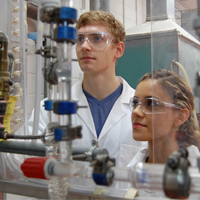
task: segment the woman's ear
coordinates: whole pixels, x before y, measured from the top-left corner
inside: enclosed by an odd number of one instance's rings
[[[116,55],[116,58],[118,58],[122,56],[124,52],[125,46],[124,48],[124,43],[123,42],[119,42],[117,45],[115,57]]]
[[[188,118],[190,113],[189,114],[189,110],[184,108],[184,109],[179,110],[177,120],[177,125],[179,126],[183,124]]]

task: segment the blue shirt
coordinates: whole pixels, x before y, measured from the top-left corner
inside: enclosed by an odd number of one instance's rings
[[[123,89],[123,85],[121,83],[120,86],[111,94],[102,100],[98,100],[88,93],[83,89],[83,91],[87,99],[92,115],[95,126],[97,137],[98,138],[105,122],[114,104],[118,98],[121,94]]]

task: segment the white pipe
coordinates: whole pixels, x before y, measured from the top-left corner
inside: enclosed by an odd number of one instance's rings
[[[123,0],[123,25],[125,29],[125,0]]]
[[[73,7],[73,0],[61,0],[61,7]]]
[[[64,42],[58,44],[58,64],[59,66],[57,70],[58,81],[59,93],[59,100],[63,101],[72,99],[71,98],[71,65],[72,49],[72,45],[73,44]],[[61,162],[65,163],[69,163],[70,162],[71,150],[71,141],[62,141],[58,144],[60,145],[59,150],[60,148],[60,156]],[[59,125],[64,126],[72,125],[71,124],[71,116],[63,115],[59,115]]]
[[[0,160],[2,171],[2,178],[5,179],[7,178],[6,169],[6,167],[4,157],[5,154],[4,153],[0,153]],[[5,193],[3,193],[3,200],[6,200],[7,198],[7,194]]]
[[[138,16],[137,9],[138,11],[137,6],[137,0],[135,0],[135,4],[136,12],[135,11],[136,15],[135,17],[136,19],[136,26],[138,23],[138,19],[137,14]]]
[[[35,106],[34,115],[33,130],[32,135],[36,135],[38,134],[39,122],[40,105],[41,97],[41,75],[43,59],[41,55],[36,55],[36,66],[35,87],[35,103],[34,108]],[[42,47],[43,33],[43,24],[40,20],[39,18],[40,14],[39,13],[41,6],[41,0],[39,0],[38,3],[38,11],[37,28],[37,38],[36,49],[40,49]],[[36,140],[32,140],[35,141],[36,143]]]
[[[131,183],[134,188],[139,189],[145,189],[152,190],[163,191],[163,178],[165,166],[164,164],[155,164],[139,163],[134,166],[135,167],[123,168],[114,167],[110,168],[114,171],[114,181],[121,181]],[[56,161],[55,159],[48,159],[44,166],[44,172],[47,179],[50,179],[55,176],[62,177],[81,177],[89,179],[93,178],[93,167],[77,165],[72,163],[67,165]],[[191,178],[191,183],[190,194],[195,193],[200,194],[199,188],[200,184],[200,178],[199,169],[196,167],[188,167],[188,171]]]
[[[23,94],[23,109],[24,127],[24,134],[26,135],[28,134],[28,130],[27,109],[27,74],[27,65],[26,61],[25,46],[26,38],[27,36],[25,34],[25,26],[24,26],[26,19],[25,20],[25,15],[24,8],[25,2],[26,1],[22,0],[20,2],[20,35],[21,53],[21,62],[22,76]]]

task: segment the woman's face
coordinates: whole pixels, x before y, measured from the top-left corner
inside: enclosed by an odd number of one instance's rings
[[[164,112],[157,114],[148,114],[144,113],[141,107],[141,105],[138,105],[132,112],[133,137],[135,140],[142,141],[151,141],[157,139],[166,139],[166,137],[170,137],[175,130],[176,132],[175,128],[174,123],[176,115],[175,114],[176,110],[173,108],[169,107],[165,107],[163,108]],[[172,103],[172,100],[166,90],[162,88],[160,84],[155,80],[148,79],[139,83],[136,89],[135,96],[136,97],[140,99],[151,97],[155,98],[164,102]]]

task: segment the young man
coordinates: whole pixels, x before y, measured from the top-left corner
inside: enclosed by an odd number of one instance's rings
[[[124,167],[131,159],[144,143],[133,141],[132,134],[131,113],[129,107],[129,99],[133,96],[135,91],[128,84],[124,79],[115,75],[115,68],[118,57],[119,58],[124,54],[124,47],[125,33],[123,25],[110,13],[103,11],[91,11],[82,14],[77,22],[78,36],[76,46],[76,51],[79,64],[81,69],[84,73],[84,78],[72,87],[72,99],[78,101],[78,105],[83,106],[87,105],[89,107],[77,110],[77,115],[72,118],[73,123],[82,125],[82,132],[83,138],[73,141],[73,146],[90,146],[93,139],[97,140],[100,147],[108,149],[110,157],[115,157],[117,166]]]

